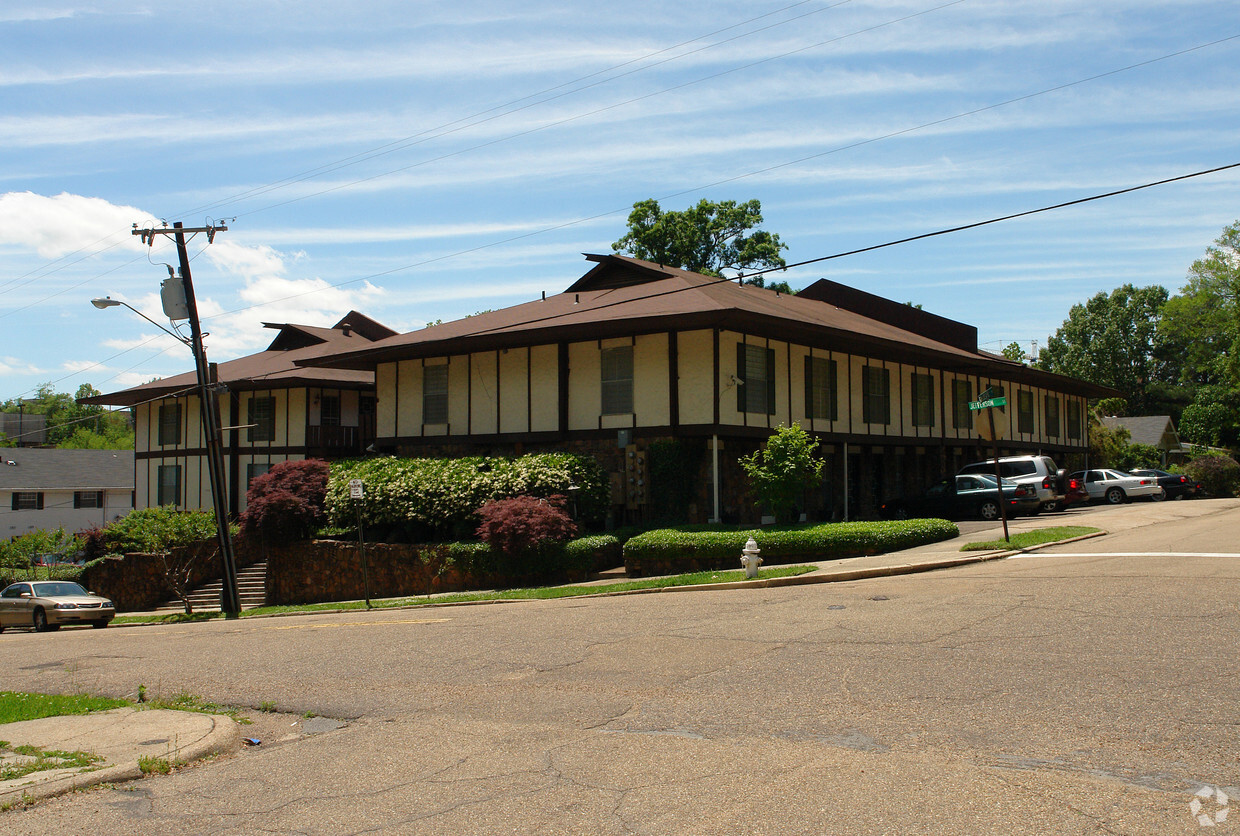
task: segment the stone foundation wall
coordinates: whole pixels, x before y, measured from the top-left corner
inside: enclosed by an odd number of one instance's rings
[[[148,611],[174,598],[175,594],[167,582],[164,562],[159,554],[128,554],[120,557],[111,557],[84,569],[78,583],[89,590],[112,599],[118,612]],[[223,576],[223,563],[216,541],[210,540],[174,549],[170,562],[192,559],[190,574],[190,589]],[[240,539],[233,544],[238,568],[249,566],[261,559],[261,554],[257,554]]]

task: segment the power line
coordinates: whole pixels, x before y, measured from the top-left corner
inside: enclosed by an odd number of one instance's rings
[[[1005,221],[1086,203],[1232,169],[1240,168],[1240,162],[1226,165],[1059,203],[1048,206],[911,236],[887,242],[811,259],[784,266],[744,273],[735,277],[721,278],[686,287],[681,287],[635,297],[642,300],[655,299],[719,284],[723,284],[807,265],[863,253],[938,236],[951,234]],[[516,326],[527,326],[575,315],[572,311],[501,326],[506,329]],[[600,310],[631,303],[636,299],[625,299],[593,306],[592,311]],[[500,326],[477,330],[460,336],[477,336],[500,330]]]

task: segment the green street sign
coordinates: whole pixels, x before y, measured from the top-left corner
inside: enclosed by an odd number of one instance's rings
[[[1006,397],[998,397],[969,403],[969,409],[972,411],[978,411],[989,408],[996,407],[1002,407],[1007,405],[1007,401]]]

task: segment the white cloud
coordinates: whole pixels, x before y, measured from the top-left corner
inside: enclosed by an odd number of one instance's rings
[[[44,374],[45,370],[34,364],[26,360],[9,356],[0,356],[0,377],[14,375],[33,375]]]
[[[138,252],[144,248],[130,232],[133,223],[142,222],[151,216],[137,208],[112,204],[103,199],[65,193],[50,197],[28,192],[8,192],[0,196],[0,243],[36,251],[41,258],[60,258],[79,251],[94,253],[117,247]]]

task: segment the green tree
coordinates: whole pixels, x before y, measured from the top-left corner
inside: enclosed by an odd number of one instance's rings
[[[776,234],[755,228],[763,221],[760,202],[756,199],[740,204],[734,201],[711,202],[704,199],[685,211],[664,211],[656,200],[649,199],[635,203],[628,219],[628,232],[611,246],[614,252],[628,254],[641,259],[712,276],[721,276],[724,269],[742,270],[785,266],[779,251],[787,248]],[[764,287],[760,276],[751,282]]]
[[[100,406],[79,404],[78,399],[96,396],[102,393],[88,383],[80,385],[75,395],[55,391],[49,382],[39,387],[33,399],[11,399],[0,405],[0,410],[7,412],[21,411],[28,415],[44,415],[46,419],[46,444],[58,447],[100,449],[132,449],[134,436],[124,413],[110,413]]]
[[[1002,351],[1003,356],[1009,360],[1020,363],[1025,363],[1027,359],[1027,355],[1023,349],[1018,343],[1014,341],[1004,348]]]
[[[1181,434],[1187,440],[1200,444],[1234,447],[1240,445],[1240,277],[1240,220],[1227,227],[1202,258],[1193,262],[1189,269],[1185,286],[1164,305],[1159,330],[1161,355],[1178,366],[1178,383],[1185,387],[1192,403],[1185,407],[1180,419]]]
[[[1127,283],[1109,293],[1100,292],[1083,304],[1074,305],[1060,329],[1049,340],[1037,361],[1038,368],[1087,380],[1117,389],[1123,393],[1134,415],[1147,415],[1154,404],[1152,384],[1167,379],[1169,371],[1156,355],[1157,325],[1162,308],[1168,298],[1168,290],[1158,285],[1142,288]]]
[[[793,509],[805,490],[815,485],[820,479],[824,461],[815,454],[819,443],[796,423],[789,426],[780,425],[768,439],[764,447],[749,456],[740,458],[739,462],[747,475],[760,506],[771,513],[779,523],[791,522]]]

